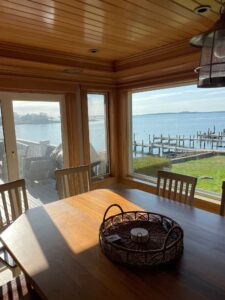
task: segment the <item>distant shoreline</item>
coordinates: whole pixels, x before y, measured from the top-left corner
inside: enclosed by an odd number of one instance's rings
[[[15,125],[41,125],[50,124],[61,123],[61,121],[53,121],[49,122],[23,122],[15,123]]]
[[[206,114],[211,113],[225,113],[225,111],[218,111],[202,112],[194,112],[185,111],[181,112],[173,112],[157,113],[150,113],[142,114],[132,115],[135,117],[140,116],[155,115],[166,115],[177,114],[175,115],[182,114],[204,114],[208,113]]]

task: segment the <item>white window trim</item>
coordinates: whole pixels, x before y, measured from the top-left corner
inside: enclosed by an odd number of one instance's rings
[[[13,115],[13,110],[12,105],[13,101],[38,101],[55,102],[59,102],[60,106],[61,122],[61,134],[62,140],[64,168],[69,166],[68,144],[67,123],[65,109],[65,98],[63,94],[50,94],[28,93],[18,93],[4,92],[0,92],[0,96],[1,104],[3,119],[3,125],[4,131],[7,131],[7,135],[8,139],[5,141],[5,145],[8,158],[9,156],[7,167],[8,165],[8,172],[9,180],[14,180],[18,179],[18,169],[12,166],[15,164],[18,166],[18,160],[16,153],[17,153],[15,141],[16,141],[15,127]],[[12,124],[14,128],[9,128],[8,124]],[[4,116],[7,115],[8,119],[4,121]]]

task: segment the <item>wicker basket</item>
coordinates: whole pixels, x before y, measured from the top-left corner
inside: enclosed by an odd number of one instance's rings
[[[140,267],[148,267],[163,264],[172,261],[181,255],[183,248],[183,231],[179,224],[169,217],[154,213],[142,211],[132,211],[124,212],[122,208],[116,204],[109,206],[104,215],[102,224],[101,224],[99,232],[99,240],[102,250],[107,257],[116,262],[131,266]],[[147,242],[137,242],[132,240],[130,230],[137,227],[147,229],[149,236]],[[115,215],[106,218],[108,211],[114,206],[119,208],[121,212]]]

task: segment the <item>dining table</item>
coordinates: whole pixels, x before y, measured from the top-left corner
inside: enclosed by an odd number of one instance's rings
[[[98,189],[31,209],[22,215],[1,234],[0,239],[26,276],[29,281],[42,299],[56,300],[85,299],[91,300],[138,299],[156,299],[220,300],[225,299],[225,218],[216,214],[209,212],[146,192],[121,186],[109,189]],[[99,230],[106,209],[113,204],[118,204],[126,211],[142,210],[161,214],[169,217],[176,221],[182,228],[184,233],[184,249],[180,258],[172,263],[148,268],[134,268],[113,262],[105,256],[99,245]],[[116,206],[109,213],[109,215],[119,213]]]

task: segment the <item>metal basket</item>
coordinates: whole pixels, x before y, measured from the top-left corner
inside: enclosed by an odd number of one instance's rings
[[[113,204],[108,207],[104,215],[102,224],[101,224],[99,232],[99,241],[103,252],[107,257],[113,261],[130,266],[139,267],[149,267],[167,263],[174,260],[181,255],[183,248],[183,231],[179,224],[169,217],[155,213],[152,213],[144,211],[130,211],[124,212],[122,208],[117,204]],[[137,227],[145,228],[149,234],[149,238],[147,242],[143,243],[139,243],[132,240],[130,234],[130,230]],[[106,218],[108,211],[115,206],[119,208],[121,212],[115,215]],[[116,237],[118,238],[112,241],[111,237]]]

